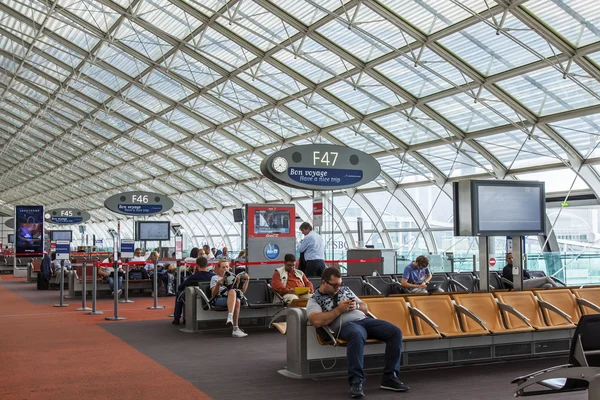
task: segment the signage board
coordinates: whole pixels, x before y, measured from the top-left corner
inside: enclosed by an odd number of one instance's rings
[[[28,253],[35,253],[39,254],[43,253],[44,243],[44,206],[15,206],[15,251],[17,254]]]
[[[61,260],[68,260],[70,255],[70,242],[66,240],[60,240],[55,242],[56,255],[56,259]]]
[[[14,218],[10,218],[5,221],[5,226],[9,228],[14,229]]]
[[[77,209],[69,208],[62,208],[50,210],[45,212],[45,221],[55,224],[77,224],[85,222],[89,220],[91,216],[88,212]]]
[[[373,156],[350,147],[324,144],[316,144],[314,145],[294,146],[276,152],[264,159],[261,165],[261,172],[268,178],[282,185],[301,189],[318,190],[330,190],[360,186],[369,182],[376,178],[381,172],[380,164]]]
[[[124,258],[133,258],[134,256],[134,250],[135,244],[134,240],[130,239],[121,239],[121,257]]]
[[[249,238],[258,237],[295,237],[295,205],[274,205],[264,204],[262,205],[247,205],[246,215],[247,217],[247,230]]]
[[[489,259],[489,264],[492,268],[493,267],[496,265],[496,259],[492,257],[492,258]]]
[[[322,226],[323,220],[323,202],[322,198],[314,198],[313,201],[313,226]]]
[[[98,247],[102,247],[103,245],[103,240],[101,239],[96,239],[94,245]]]
[[[106,208],[113,212],[125,215],[144,216],[162,213],[170,210],[174,205],[173,201],[166,196],[161,194],[149,192],[141,192],[126,192],[114,195],[105,200],[104,204]]]

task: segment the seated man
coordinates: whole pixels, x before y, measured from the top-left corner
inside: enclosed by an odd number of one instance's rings
[[[111,290],[112,294],[114,294],[114,267],[101,267],[98,271],[99,276],[106,282],[108,283]],[[119,297],[122,293],[122,288],[123,277],[125,274],[121,266],[119,265],[117,270],[118,278],[118,284],[117,288]],[[102,261],[102,263],[113,263],[114,259],[114,255],[111,251],[108,258]],[[118,254],[119,262],[120,260],[120,251]]]
[[[228,312],[226,324],[233,326],[232,337],[241,338],[249,336],[238,327],[238,322],[241,304],[241,300],[248,287],[249,281],[249,277],[247,273],[240,274],[234,277],[229,270],[229,263],[223,259],[218,262],[214,269],[216,275],[212,277],[210,285],[214,298],[214,305],[217,307],[227,308]],[[244,277],[245,279],[241,289],[237,289],[233,288],[237,282],[237,285]]]
[[[306,312],[310,323],[317,328],[327,326],[334,331],[334,336],[347,342],[347,354],[348,376],[351,387],[351,397],[355,398],[364,397],[363,386],[365,376],[363,371],[364,353],[364,347],[367,339],[377,339],[386,343],[384,372],[380,387],[386,390],[399,391],[406,391],[410,389],[397,378],[399,373],[402,342],[402,332],[398,327],[384,320],[367,318],[366,314],[368,310],[367,305],[363,302],[347,287],[343,286],[340,271],[333,267],[327,267],[323,273],[321,285],[307,303]]]
[[[550,277],[532,278],[527,270],[523,269],[523,288],[541,288],[545,289],[555,287],[557,287],[557,284]],[[502,276],[511,282],[513,282],[513,275],[512,271],[513,267],[513,253],[508,253],[506,257],[506,265],[502,271]]]
[[[408,265],[405,268],[402,276],[401,285],[405,290],[411,293],[427,293],[427,284],[432,279],[432,275],[428,267],[429,263],[429,259],[424,256],[418,256],[415,261],[413,261]]]
[[[69,260],[62,260],[56,259],[56,253],[52,253],[51,260],[52,258],[52,271],[55,276],[55,283],[58,284],[60,283],[60,273],[67,274],[71,268],[71,264]],[[65,275],[64,280],[67,281],[67,277]]]
[[[180,325],[180,318],[182,313],[183,303],[185,292],[185,288],[197,282],[210,282],[215,273],[208,271],[208,260],[204,257],[199,257],[196,261],[196,266],[193,274],[189,276],[181,283],[177,289],[177,294],[176,296],[173,325]]]
[[[276,269],[275,270],[272,276],[271,285],[274,290],[283,297],[284,302],[288,304],[297,299],[310,297],[310,294],[314,293],[314,288],[311,282],[307,278],[303,272],[295,268],[296,262],[295,254],[286,254],[284,257],[284,266]],[[294,292],[296,287],[305,287],[309,288],[309,293],[302,295],[298,295]]]

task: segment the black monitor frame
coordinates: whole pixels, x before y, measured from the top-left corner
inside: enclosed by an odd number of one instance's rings
[[[55,232],[58,232],[63,233],[68,232],[70,235],[69,243],[73,241],[73,234],[71,230],[51,230],[50,233],[50,240],[52,241],[63,240],[65,239],[56,239],[55,236]]]
[[[170,221],[137,221],[136,223],[135,238],[136,241],[170,241],[171,229],[171,225]],[[142,225],[147,225],[150,224],[167,224],[167,238],[165,239],[145,239],[140,237],[140,229]]]
[[[13,234],[8,234],[8,235],[7,239],[9,244],[14,244],[15,235]]]

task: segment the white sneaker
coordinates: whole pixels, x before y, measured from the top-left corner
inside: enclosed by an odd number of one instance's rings
[[[122,293],[122,289],[119,289],[118,292],[118,297],[121,297]]]
[[[240,329],[239,329],[232,331],[232,337],[236,338],[240,338],[247,337],[248,335],[248,334],[244,332]]]
[[[226,321],[226,325],[233,325],[233,318],[232,316],[228,316]]]

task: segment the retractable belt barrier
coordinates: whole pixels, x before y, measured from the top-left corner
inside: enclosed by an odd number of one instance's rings
[[[162,309],[166,307],[164,306],[159,306],[158,303],[158,280],[157,265],[156,261],[152,264],[154,265],[153,276],[153,290],[154,304],[152,307],[148,307],[148,309],[156,310],[157,309]]]
[[[91,308],[87,307],[86,300],[87,302],[86,273],[86,263],[84,262],[80,265],[82,265],[82,305],[81,307],[76,309],[76,311],[88,311],[92,310]],[[94,300],[95,302],[95,297]]]
[[[369,259],[356,259],[350,260],[346,259],[336,260],[324,260],[324,263],[365,263],[380,262],[384,259],[380,258],[371,258]],[[240,266],[263,265],[282,265],[283,261],[270,261],[248,262],[236,262],[234,261],[229,263],[232,266]],[[194,262],[186,262],[183,260],[181,266],[194,266],[197,264]],[[208,264],[217,264],[220,260],[208,260]]]
[[[65,276],[64,266],[61,266],[60,270],[60,274],[59,285],[60,285],[59,289],[59,293],[60,297],[59,304],[54,304],[54,307],[65,307],[69,306],[69,304],[65,304],[64,301],[64,274]]]
[[[89,315],[98,315],[103,314],[103,311],[98,311],[97,308],[97,270],[98,266],[96,262],[93,265],[93,274],[92,285],[93,283],[92,292],[92,311],[88,313],[85,314]],[[86,272],[82,272],[83,274]],[[83,296],[85,297],[85,293]]]
[[[120,288],[119,287],[119,276],[118,271],[120,262],[115,261],[112,263],[100,263],[103,264],[107,264],[112,265],[113,269],[113,284],[114,306],[114,317],[105,317],[105,320],[113,321],[124,320],[124,317],[119,317],[118,313],[119,295]]]

